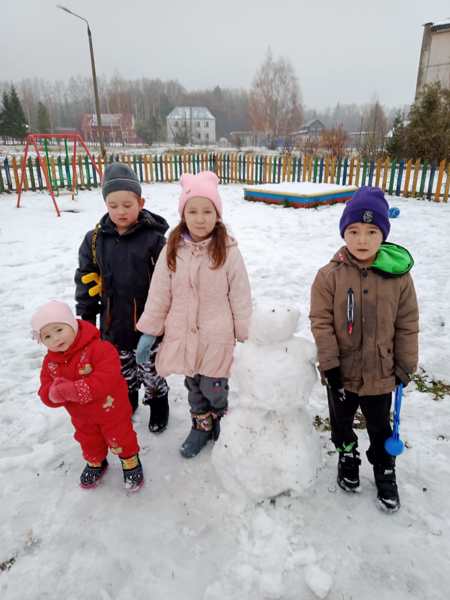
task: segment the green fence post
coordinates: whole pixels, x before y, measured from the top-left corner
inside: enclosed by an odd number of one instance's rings
[[[36,191],[36,185],[33,165],[31,157],[28,157],[27,164],[29,172],[30,182],[30,186],[32,190],[32,191]]]
[[[61,156],[59,155],[58,154],[56,161],[58,173],[59,181],[55,181],[56,186],[60,188],[64,187],[64,176],[63,172]]]
[[[91,187],[91,178],[89,165],[89,161],[87,156],[85,156],[84,164],[86,176],[86,185],[89,190]]]
[[[317,181],[318,163],[318,161],[317,156],[314,160],[313,173],[313,182],[316,183]]]
[[[72,190],[73,179],[71,170],[72,166],[72,162],[69,156],[66,156],[64,162],[67,184],[67,189]],[[64,182],[64,178],[63,176],[63,180]]]
[[[423,197],[424,195],[424,191],[426,179],[428,168],[429,163],[428,160],[425,160],[422,166],[421,178],[419,190],[419,196]]]
[[[396,170],[397,162],[394,158],[391,164],[390,177],[388,191],[388,195],[392,195],[394,187]]]
[[[363,162],[363,169],[362,173],[361,184],[359,185],[363,186],[365,185],[365,181],[367,173],[367,161],[366,158]]]

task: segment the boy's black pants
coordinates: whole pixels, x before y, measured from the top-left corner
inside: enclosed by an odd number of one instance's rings
[[[359,396],[354,392],[345,391],[346,400],[339,400],[327,386],[327,391],[331,429],[331,438],[337,449],[354,442],[358,443],[358,439],[353,427],[353,423],[356,412],[359,406],[365,418],[370,445],[366,453],[369,462],[373,465],[388,467],[392,465],[393,459],[384,449],[384,441],[393,434],[390,422],[390,413],[392,398],[391,394],[368,396]]]

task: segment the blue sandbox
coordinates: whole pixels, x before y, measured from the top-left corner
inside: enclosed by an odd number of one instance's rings
[[[249,186],[244,186],[244,198],[247,200],[287,206],[291,206],[295,208],[311,208],[324,205],[329,205],[337,203],[343,203],[350,199],[358,188],[355,186],[346,186],[331,184],[304,182],[289,182],[277,184],[268,184]]]

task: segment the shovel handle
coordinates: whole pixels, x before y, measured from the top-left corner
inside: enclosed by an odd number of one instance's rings
[[[395,394],[394,412],[393,425],[393,431],[394,435],[399,435],[400,414],[403,391],[403,384],[401,383],[396,387]]]

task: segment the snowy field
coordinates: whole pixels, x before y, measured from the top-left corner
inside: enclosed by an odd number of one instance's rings
[[[288,495],[243,506],[226,492],[211,460],[212,445],[190,462],[180,457],[177,449],[190,427],[185,393],[180,376],[170,378],[171,417],[167,431],[158,437],[147,432],[148,409],[141,405],[135,417],[147,483],[140,493],[129,497],[122,488],[121,468],[112,456],[109,472],[99,489],[86,491],[77,486],[83,463],[66,411],[47,409],[36,396],[43,350],[30,339],[30,316],[37,306],[53,297],[73,303],[73,276],[81,237],[103,215],[104,207],[100,192],[82,192],[73,204],[69,197],[60,198],[62,217],[58,219],[47,194],[25,193],[21,210],[15,209],[15,196],[0,195],[0,341],[0,476],[0,600],[310,600],[327,597],[331,600],[444,600],[450,596],[450,396],[438,401],[410,385],[405,392],[400,436],[409,443],[396,468],[402,504],[400,512],[389,516],[377,510],[370,466],[363,459],[361,495],[346,495],[335,484],[337,458],[326,431],[320,433],[321,467],[312,486],[301,496]],[[342,206],[300,210],[244,202],[240,185],[222,187],[225,220],[238,240],[250,274],[254,298],[294,304],[301,312],[298,334],[311,340],[308,316],[309,288],[317,269],[327,262],[341,244],[337,226]],[[390,240],[405,245],[415,258],[414,276],[421,309],[420,365],[430,376],[450,382],[450,206],[414,200],[391,199],[391,204],[401,208],[400,218],[393,220]],[[148,207],[176,224],[178,185],[159,184],[143,187]],[[324,389],[316,382],[309,400],[309,418],[328,416]],[[240,398],[236,391],[231,393],[229,419]],[[360,433],[361,451],[367,447],[367,435]],[[254,470],[266,468],[255,455]]]

